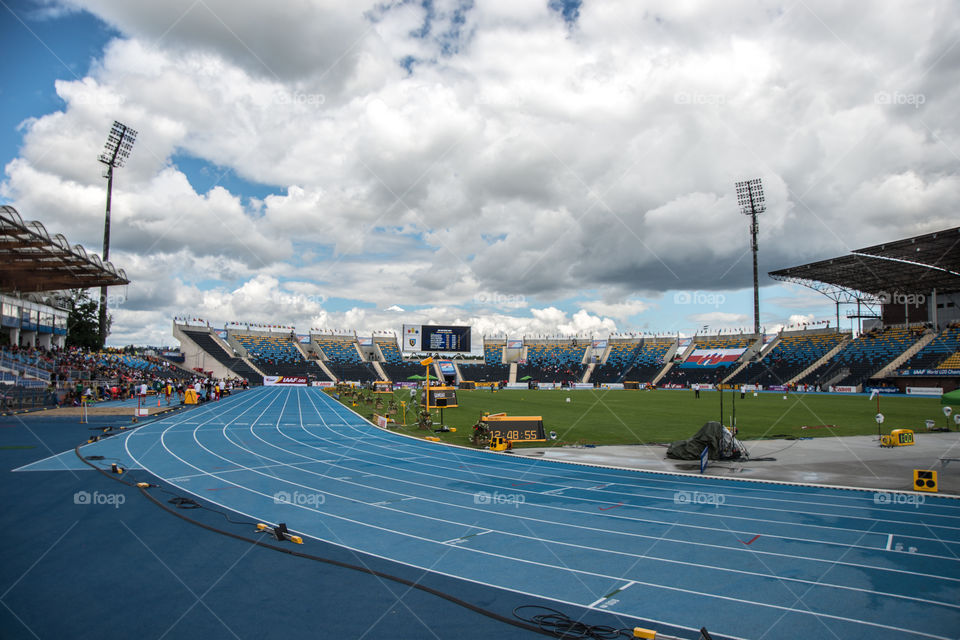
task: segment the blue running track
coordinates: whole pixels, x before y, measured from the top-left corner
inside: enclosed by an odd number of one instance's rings
[[[525,594],[681,629],[707,628],[719,637],[759,639],[960,638],[960,501],[939,497],[725,480],[573,465],[436,444],[379,430],[316,388],[261,388],[146,425],[119,438],[130,465],[143,468],[182,491],[267,523],[283,522],[303,536],[324,541],[433,572],[515,592],[521,605]],[[117,451],[116,437],[81,448],[85,456],[107,446]]]

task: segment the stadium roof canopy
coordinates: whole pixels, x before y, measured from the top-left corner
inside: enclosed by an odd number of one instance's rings
[[[124,271],[116,268],[109,262],[104,263],[98,255],[89,253],[79,244],[71,246],[62,234],[51,237],[41,223],[36,221],[25,223],[15,209],[9,206],[0,206],[0,291],[33,292],[130,284]]]
[[[848,255],[775,271],[768,273],[773,279],[802,284],[840,301],[861,300],[881,300],[892,294],[928,294],[933,290],[945,294],[960,291],[960,226],[941,231],[856,250]]]

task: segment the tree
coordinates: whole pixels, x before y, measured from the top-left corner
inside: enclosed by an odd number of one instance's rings
[[[69,291],[62,301],[64,305],[69,311],[67,323],[67,332],[66,345],[81,347],[93,350],[101,349],[103,345],[100,341],[99,334],[98,301],[92,298],[86,289],[74,289]],[[108,317],[107,323],[108,335],[112,317]]]

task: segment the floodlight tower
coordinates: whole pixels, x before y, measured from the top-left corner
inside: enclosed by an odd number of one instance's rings
[[[117,121],[114,121],[103,151],[97,160],[107,166],[103,175],[108,179],[107,191],[104,236],[102,258],[105,263],[109,258],[109,248],[112,192],[113,174],[114,169],[122,167],[129,156],[137,135],[136,131]],[[101,348],[105,343],[107,328],[107,286],[103,285],[100,290],[99,321],[99,340]]]
[[[759,307],[758,268],[758,243],[757,239],[758,233],[757,215],[765,211],[765,205],[763,189],[760,178],[735,183],[738,202],[742,214],[751,216],[751,245],[753,256],[754,310],[754,334],[760,334]]]

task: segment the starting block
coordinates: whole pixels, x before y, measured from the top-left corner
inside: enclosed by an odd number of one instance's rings
[[[259,532],[271,532],[278,541],[289,541],[298,544],[303,544],[302,537],[289,533],[286,523],[279,523],[279,526],[273,527],[264,523],[258,523],[256,527]]]

